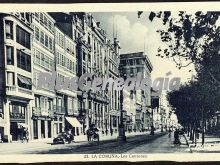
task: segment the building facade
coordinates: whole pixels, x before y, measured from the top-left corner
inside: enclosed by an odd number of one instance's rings
[[[0,136],[8,141],[22,139],[24,131],[28,130],[30,139],[43,139],[52,138],[61,132],[71,130],[75,136],[82,134],[93,124],[104,134],[113,133],[117,133],[118,129],[120,111],[119,98],[119,92],[111,90],[90,91],[86,92],[77,89],[74,90],[49,88],[46,86],[38,88],[39,75],[42,73],[55,74],[58,79],[55,83],[63,83],[67,77],[79,77],[85,73],[91,73],[93,75],[90,81],[98,77],[115,79],[119,77],[118,68],[118,64],[120,45],[116,38],[111,42],[106,36],[105,31],[101,28],[100,23],[95,20],[91,14],[87,13],[0,13],[1,32],[0,43],[1,48],[0,53],[1,62],[0,63],[1,70],[0,89],[1,94],[0,99]]]
[[[1,39],[0,44],[1,49],[0,56],[1,77],[0,82],[0,87],[1,93],[0,100],[1,104],[0,111],[1,116],[0,123],[2,137],[4,134],[6,141],[17,140],[23,137],[23,127],[28,128],[31,122],[30,119],[30,113],[29,113],[32,108],[32,101],[34,98],[32,87],[32,72],[33,68],[32,57],[32,39],[33,31],[31,27],[31,13],[2,13],[0,16]]]
[[[124,110],[127,112],[126,123],[128,132],[129,131],[144,131],[149,129],[151,124],[150,120],[151,102],[151,86],[149,85],[147,89],[143,90],[136,90],[124,91],[124,97],[125,95],[124,103],[123,103],[126,109],[127,102],[134,103],[135,103],[133,107],[131,106],[127,109]],[[147,56],[142,52],[136,52],[138,53],[121,54],[120,57],[120,64],[119,68],[121,73],[123,73],[125,79],[130,78],[136,78],[138,77],[142,79],[144,78],[146,79],[150,79],[151,77],[151,73],[153,68],[151,63]],[[129,96],[125,94],[129,91]]]
[[[89,81],[93,80],[98,77],[101,78],[108,78],[110,77],[114,79],[118,78],[118,65],[117,60],[119,56],[119,51],[120,47],[119,42],[115,38],[112,44],[107,38],[105,32],[101,27],[99,22],[94,19],[91,14],[85,13],[71,13],[74,17],[75,24],[77,25],[74,31],[77,37],[77,43],[78,41],[77,50],[77,60],[78,67],[77,76],[79,77],[86,73],[91,73],[93,76]],[[111,131],[117,133],[118,126],[119,112],[119,103],[118,99],[119,97],[117,92],[107,91],[105,90],[95,91],[91,89],[89,92],[80,91],[78,94],[79,116],[80,120],[83,124],[83,131],[87,130],[91,125],[95,125],[103,134],[107,134]]]

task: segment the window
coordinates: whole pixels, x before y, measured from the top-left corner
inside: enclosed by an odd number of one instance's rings
[[[24,76],[18,74],[17,76],[18,84],[19,87],[31,90],[32,88],[32,80],[31,79]]]
[[[137,67],[137,73],[141,72],[142,68],[141,70],[141,67]]]
[[[131,65],[133,65],[133,60],[131,58],[129,61],[130,66]]]
[[[52,52],[53,50],[53,42],[52,38],[49,38],[49,48]]]
[[[44,34],[41,30],[40,35],[40,41],[44,46]]]
[[[52,24],[50,20],[48,23],[48,27],[50,31],[53,31],[52,26]]]
[[[48,21],[47,17],[44,16],[44,24],[47,28],[48,26]]]
[[[61,55],[61,65],[64,66],[65,66],[65,60],[63,55]]]
[[[45,56],[42,52],[41,54],[41,65],[44,66],[45,66]]]
[[[26,12],[25,15],[25,17],[28,23],[29,22],[30,23],[31,22],[31,18],[29,13]]]
[[[23,11],[22,13],[20,13],[21,16],[24,20],[25,15]]]
[[[29,49],[30,49],[30,34],[20,27],[18,26],[16,26],[16,39],[17,43],[18,43]]]
[[[40,13],[40,23],[44,23],[44,18],[43,13]]]
[[[35,15],[35,20],[39,22],[39,13],[36,12]]]
[[[31,72],[31,56],[26,54],[23,52],[17,49],[17,67],[18,67],[29,72]]]
[[[59,65],[60,63],[60,57],[58,52],[56,53],[57,55],[56,56],[56,60],[58,61],[56,61]]]
[[[88,54],[88,61],[91,62],[91,56],[92,55]]]
[[[88,44],[90,44],[91,40],[90,41],[90,36],[88,36]]]
[[[50,59],[50,70],[53,70],[54,63],[53,59]]]
[[[71,64],[68,64],[72,61],[67,58],[66,62],[66,66],[68,70],[69,69],[69,65]]]
[[[36,64],[40,64],[41,56],[40,57],[40,53],[37,49],[35,52],[35,62]]]
[[[72,70],[73,64],[71,60],[70,63],[69,70]]]
[[[7,85],[11,86],[15,84],[14,81],[14,73],[12,72],[7,72]]]
[[[35,27],[35,38],[38,42],[39,41],[40,35],[39,28]]]
[[[6,46],[6,50],[7,62],[8,65],[14,65],[14,48],[10,46]]]
[[[83,53],[83,58],[84,62],[86,58],[86,53],[84,51]]]
[[[64,47],[64,36],[63,35],[59,33],[59,45],[62,47]]]
[[[6,37],[6,39],[13,39],[13,25],[12,21],[7,21],[6,19],[5,23]]]
[[[45,56],[45,67],[49,69],[49,57]]]
[[[66,42],[66,46],[67,52],[70,52],[70,44],[68,40]]]
[[[76,72],[75,67],[76,69],[75,64],[73,61],[73,70],[72,68],[73,72]]]
[[[49,40],[49,39],[47,35],[45,33],[45,45],[48,49],[49,45],[49,42],[48,44]]]
[[[76,37],[77,33],[75,29],[74,31],[74,36],[76,41],[77,37],[77,35]]]

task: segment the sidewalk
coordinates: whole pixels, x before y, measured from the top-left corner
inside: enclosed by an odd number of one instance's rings
[[[215,153],[220,152],[220,137],[219,137],[212,135],[205,135],[205,142],[203,146],[202,145],[202,138],[201,133],[198,140],[197,138],[197,143],[195,147],[195,144],[190,140],[188,139],[190,138],[186,136],[188,135],[185,135],[188,141],[190,149],[191,149],[191,152],[205,152],[209,153],[213,152]]]
[[[117,139],[118,135],[118,133],[115,133],[111,136],[109,133],[108,135],[102,134],[100,132],[100,141],[110,140]],[[28,142],[33,143],[51,143],[53,142],[53,138],[47,138],[47,139],[31,140]],[[150,131],[146,131],[148,132],[133,132],[124,134],[126,135],[126,137],[136,136],[139,135],[143,135],[150,134]],[[83,142],[87,141],[87,135],[80,135],[78,136],[74,136],[74,141],[77,142]],[[155,133],[160,132],[161,132],[160,130],[156,130]]]

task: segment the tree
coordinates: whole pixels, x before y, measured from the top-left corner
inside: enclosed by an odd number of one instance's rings
[[[156,18],[161,19],[163,24],[162,28],[157,30],[160,35],[162,43],[165,43],[163,47],[159,47],[157,56],[163,58],[167,58],[171,59],[176,63],[176,67],[180,68],[189,66],[190,64],[194,64],[196,68],[202,66],[200,65],[207,66],[204,69],[218,87],[220,87],[220,70],[219,66],[220,58],[219,54],[220,38],[220,28],[217,24],[217,19],[218,21],[220,12],[208,12],[204,13],[199,11],[193,14],[188,14],[182,11],[175,13],[177,15],[172,16],[172,13],[169,11],[151,12],[149,16],[149,20],[152,21]],[[143,13],[138,11],[139,16]]]
[[[162,21],[161,29],[157,29],[157,31],[160,35],[161,40],[164,44],[158,48],[158,54],[155,56],[172,59],[176,64],[179,69],[189,66],[190,64],[194,64],[197,74],[194,81],[191,81],[184,85],[182,85],[178,91],[172,91],[168,92],[167,97],[170,105],[174,107],[179,121],[184,126],[190,128],[191,139],[193,138],[195,130],[199,127],[202,122],[201,128],[202,130],[202,142],[204,145],[204,129],[206,121],[213,117],[220,106],[220,54],[219,55],[220,47],[220,28],[218,24],[220,12],[203,12],[199,11],[192,14],[181,11],[174,13],[169,11],[151,12],[148,19],[152,22],[156,18]],[[139,16],[143,13],[142,12],[138,12]]]

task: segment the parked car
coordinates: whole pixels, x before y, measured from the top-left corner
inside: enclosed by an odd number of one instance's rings
[[[53,144],[61,144],[70,143],[74,140],[74,136],[71,134],[67,132],[62,132],[58,134],[56,138],[53,139]]]

